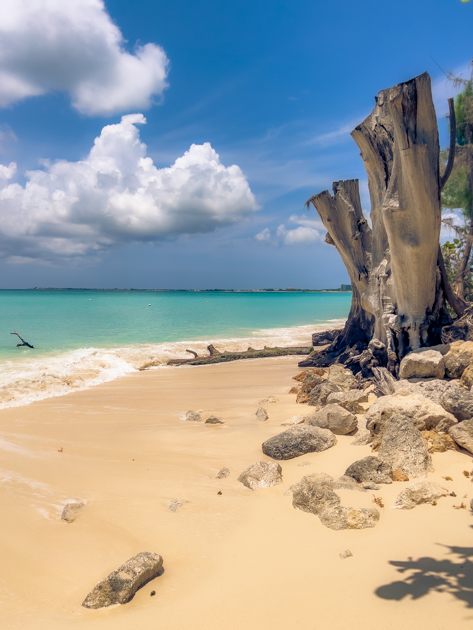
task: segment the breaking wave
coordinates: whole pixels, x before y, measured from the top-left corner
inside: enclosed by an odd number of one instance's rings
[[[338,327],[343,324],[344,320],[331,320],[324,324],[310,325],[287,328],[264,329],[253,332],[250,337],[133,345],[124,347],[104,348],[91,347],[68,351],[53,355],[47,355],[2,361],[0,376],[0,408],[22,406],[40,400],[90,388],[136,371],[164,366],[170,359],[191,357],[185,350],[188,348],[205,355],[207,346],[212,342],[218,350],[237,351],[245,350],[250,346],[257,350],[269,346],[310,345],[312,332]]]

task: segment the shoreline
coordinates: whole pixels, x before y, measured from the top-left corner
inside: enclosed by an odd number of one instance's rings
[[[280,424],[293,415],[307,411],[288,392],[298,371],[296,356],[209,365],[198,369],[165,369],[136,372],[94,388],[0,412],[2,463],[0,494],[4,508],[1,540],[2,566],[0,592],[4,627],[28,630],[60,630],[77,627],[98,630],[159,627],[171,630],[286,628],[337,630],[405,627],[406,620],[420,630],[444,630],[469,624],[471,614],[458,591],[440,592],[427,580],[434,568],[470,577],[470,562],[454,549],[470,549],[471,516],[468,511],[451,509],[466,494],[473,497],[471,481],[461,474],[467,464],[464,453],[450,452],[432,455],[435,471],[428,477],[456,492],[458,498],[443,497],[436,507],[424,504],[408,512],[390,509],[403,483],[394,483],[375,493],[384,499],[380,522],[373,529],[336,531],[325,528],[314,515],[293,509],[288,488],[309,473],[323,472],[338,478],[350,463],[371,453],[368,446],[352,446],[353,436],[337,436],[338,444],[330,450],[282,462],[283,484],[253,492],[237,481],[238,475],[255,461],[271,461],[261,453],[261,442],[285,429]],[[141,550],[163,555],[165,572],[140,590],[129,604],[96,611],[80,606],[88,591],[102,578]],[[397,570],[404,563],[419,571],[424,558],[428,565],[424,593],[409,597],[406,576]],[[223,417],[224,426],[185,422],[180,418],[189,409],[203,409]],[[73,498],[88,502],[73,524],[58,520],[63,504]],[[280,402],[268,405],[269,421],[257,422],[254,415],[260,400],[273,394]],[[372,506],[372,493],[339,492],[351,505]],[[219,480],[214,477],[222,466],[230,468],[230,477]],[[174,513],[167,506],[173,498],[186,502]],[[339,551],[350,549],[354,556],[340,561]]]
[[[191,356],[186,351],[187,347],[208,356],[207,346],[214,343],[219,350],[234,351],[245,351],[251,345],[261,350],[265,345],[278,346],[311,345],[311,333],[339,327],[341,320],[329,322],[282,328],[260,329],[252,336],[242,337],[142,344],[133,344],[121,347],[81,348],[52,354],[38,355],[35,351],[23,351],[26,355],[13,360],[5,359],[1,361],[2,369],[0,376],[0,409],[19,407],[52,397],[63,396],[75,391],[83,391],[114,380],[126,374],[166,366],[170,359],[187,359]]]

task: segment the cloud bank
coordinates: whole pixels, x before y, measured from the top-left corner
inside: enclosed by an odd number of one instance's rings
[[[154,98],[161,96],[167,86],[168,60],[163,49],[154,43],[137,46],[132,55],[125,50],[123,36],[119,29],[112,21],[102,0],[3,0],[0,4],[0,106],[5,107],[28,97],[41,95],[54,91],[69,92],[74,107],[85,115],[106,115],[136,109],[147,109],[152,103]]]
[[[147,146],[141,142],[137,125],[147,123],[142,113],[123,116],[119,124],[105,126],[87,157],[79,162],[60,161],[45,165],[45,169],[26,172],[27,184],[10,183],[16,172],[16,164],[0,165],[0,240],[0,257],[18,263],[39,259],[51,262],[94,254],[118,244],[131,241],[155,241],[184,234],[209,233],[220,227],[239,222],[257,209],[257,204],[244,175],[237,165],[225,167],[210,143],[192,146],[168,168],[157,169],[146,154]]]
[[[271,231],[267,227],[254,236],[257,241],[275,246],[292,245],[304,245],[324,241],[324,237],[321,233],[324,229],[322,222],[317,219],[304,216],[291,215],[288,222],[296,224],[299,226],[293,229],[287,229],[284,223],[279,225],[274,236],[272,236]]]

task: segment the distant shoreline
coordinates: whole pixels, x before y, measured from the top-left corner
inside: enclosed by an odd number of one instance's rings
[[[0,289],[0,291],[54,291],[99,292],[159,292],[163,293],[167,292],[182,293],[352,293],[352,290],[330,289],[238,289],[156,289],[116,288],[78,288],[66,287],[62,288],[52,287],[34,287],[23,289]]]

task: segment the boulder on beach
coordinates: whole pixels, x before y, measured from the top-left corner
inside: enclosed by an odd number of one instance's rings
[[[438,433],[434,431],[420,431],[427,444],[427,448],[429,453],[438,453],[445,452],[449,450],[459,450],[454,440],[446,433]],[[453,426],[459,426],[458,424]]]
[[[311,391],[307,402],[309,406],[321,407],[325,405],[330,394],[334,392],[338,392],[342,391],[342,388],[336,384],[332,382],[326,380],[321,383],[315,386]]]
[[[445,489],[441,488],[439,484],[425,480],[420,480],[408,486],[401,491],[392,507],[396,509],[412,509],[418,505],[425,503],[434,503],[440,498],[445,496],[449,492]]]
[[[452,381],[435,379],[423,380],[417,379],[416,382],[411,382],[407,380],[396,381],[394,385],[395,389],[395,394],[400,395],[412,394],[416,395],[420,395],[428,399],[437,404],[440,404],[441,397],[449,390],[454,389],[458,389],[458,385],[456,381]]]
[[[268,420],[269,416],[267,412],[264,408],[260,406],[257,410],[255,415],[257,420],[262,422]]]
[[[334,530],[357,529],[373,528],[379,520],[380,514],[376,508],[356,508],[350,507],[338,506],[324,509],[318,515],[322,524],[329,528]]]
[[[442,407],[449,412],[459,421],[470,420],[473,416],[473,393],[463,389],[463,388],[458,387],[456,388],[451,388],[445,391],[440,400]]]
[[[309,400],[309,396],[311,392],[315,386],[320,384],[324,381],[320,375],[311,372],[306,375],[303,381],[300,389],[297,395],[296,402],[299,403],[305,403]]]
[[[290,428],[285,431],[270,438],[263,443],[262,448],[264,454],[277,460],[286,460],[290,459],[313,452],[321,452],[335,445],[337,441],[334,434],[329,430],[305,424],[301,424]]]
[[[61,519],[71,524],[75,520],[79,512],[86,504],[86,502],[82,500],[76,501],[78,500],[72,500],[67,502],[62,511]]]
[[[360,388],[360,384],[350,370],[338,364],[333,364],[335,365],[330,366],[328,371],[327,380],[330,383],[338,386],[342,391],[347,391]]]
[[[190,410],[186,412],[186,418],[185,416],[186,421],[199,422],[203,421],[202,420],[201,414],[195,411]]]
[[[446,376],[450,378],[460,378],[465,370],[473,360],[473,341],[456,341],[450,344],[450,348],[444,359],[446,372]]]
[[[212,415],[205,420],[206,425],[207,424],[224,424],[224,421],[220,418],[216,416]]]
[[[333,530],[352,529],[373,528],[379,519],[379,511],[374,508],[356,508],[341,506],[341,499],[333,488],[337,486],[346,489],[359,489],[356,483],[342,483],[323,473],[317,473],[312,475],[305,476],[302,480],[290,488],[293,494],[293,507],[318,516],[323,525]]]
[[[431,349],[420,352],[412,352],[405,356],[401,361],[399,371],[399,379],[420,378],[431,378],[442,379],[445,374],[445,365],[444,358],[440,352]]]
[[[319,376],[323,376],[325,372],[324,368],[309,368],[297,374],[297,375],[291,378],[299,382],[305,381],[304,380],[308,374],[318,374]]]
[[[465,420],[450,428],[449,432],[449,436],[453,439],[456,444],[472,453],[473,453],[473,419],[468,419],[470,420]]]
[[[385,422],[384,427],[381,433],[381,442],[379,450],[379,459],[391,465],[393,470],[400,470],[410,478],[425,477],[428,472],[433,471],[431,457],[428,452],[426,444],[420,432],[408,417],[399,413],[392,416]]]
[[[141,552],[129,560],[98,583],[90,592],[82,603],[82,606],[92,609],[97,609],[107,607],[116,604],[124,604],[130,601],[138,589],[148,582],[156,577],[160,574],[163,564],[163,559],[159,554],[148,552]]]
[[[302,480],[290,487],[293,494],[292,504],[294,508],[317,515],[327,507],[339,506],[341,501],[340,498],[333,488],[333,478],[323,473],[317,473],[303,477]]]
[[[404,394],[403,391],[393,395],[383,396],[377,399],[366,413],[366,426],[373,436],[380,434],[387,420],[395,414],[400,414],[411,421],[414,426],[420,430],[429,430],[433,429],[446,432],[456,421],[455,417],[442,406],[435,403],[419,395]]]
[[[313,426],[317,426],[324,429],[328,429],[337,435],[345,435],[351,433],[357,428],[358,424],[357,418],[351,413],[337,404],[329,404],[305,418],[305,424]]]
[[[355,462],[348,467],[345,472],[345,475],[354,479],[359,483],[366,482],[373,482],[377,484],[392,484],[392,468],[390,464],[382,460],[378,457],[372,456],[368,456]]]
[[[473,384],[473,362],[468,365],[468,366],[463,372],[460,381],[461,386],[469,390],[470,390]]]
[[[280,465],[274,462],[261,461],[252,465],[240,474],[237,480],[247,487],[253,490],[260,488],[267,488],[282,483],[282,469]]]
[[[363,414],[365,410],[360,403],[364,403],[368,402],[369,394],[362,390],[351,390],[347,392],[334,392],[330,394],[327,399],[327,404],[337,404],[353,414]]]

